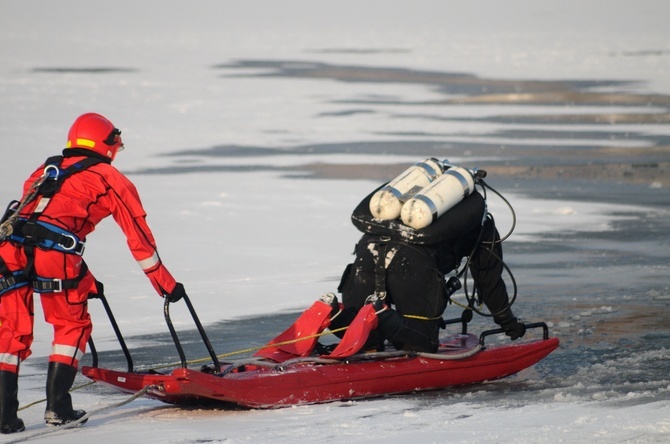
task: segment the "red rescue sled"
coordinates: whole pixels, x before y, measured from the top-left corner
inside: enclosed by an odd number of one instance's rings
[[[385,395],[439,389],[488,381],[510,376],[537,363],[558,347],[558,338],[549,338],[546,323],[526,324],[527,329],[542,328],[542,338],[518,343],[506,343],[502,345],[485,345],[485,337],[504,332],[498,328],[482,333],[479,338],[466,332],[467,321],[463,321],[463,332],[444,339],[438,352],[433,354],[398,351],[353,354],[349,356],[333,358],[323,355],[299,356],[292,347],[278,353],[276,339],[250,359],[220,364],[187,297],[186,302],[212,358],[213,364],[198,370],[188,369],[183,351],[170,321],[167,300],[165,306],[166,319],[182,362],[182,366],[167,373],[133,371],[130,357],[117,328],[115,329],[128,359],[128,371],[116,371],[97,367],[97,358],[92,367],[84,367],[81,372],[92,380],[109,385],[122,392],[135,393],[146,388],[145,396],[173,404],[187,404],[211,401],[234,404],[251,408],[268,408],[375,397]],[[321,307],[317,303],[303,314],[313,317],[313,323],[319,330],[325,328]],[[277,338],[305,336],[305,331],[295,329],[296,324]]]

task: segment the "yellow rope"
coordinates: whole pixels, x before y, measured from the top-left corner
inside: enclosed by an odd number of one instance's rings
[[[291,344],[306,340],[320,337],[346,330],[349,327],[345,326],[340,328],[326,331],[317,334],[280,342],[271,344],[267,344],[262,346],[258,346],[217,355],[217,358],[223,358],[240,354],[248,353],[269,347],[273,347]],[[204,358],[186,361],[187,364],[196,364],[211,361],[210,357]],[[158,369],[170,367],[181,364],[181,362],[172,362],[174,363],[169,363],[158,366],[150,367],[153,369]]]
[[[452,299],[451,301],[450,299],[450,303],[454,303],[453,304],[465,309],[472,310],[473,310],[473,308],[469,306],[459,302]],[[478,304],[478,308],[480,308],[484,305],[481,304]]]
[[[411,319],[424,320],[437,320],[441,318],[441,316],[431,318],[429,317],[414,315],[403,315],[403,317]],[[451,303],[467,310],[472,310],[474,309],[470,306],[451,299],[450,302]],[[478,304],[478,308],[482,308],[482,304]]]
[[[222,358],[231,356],[260,350],[272,346],[278,346],[296,343],[304,340],[316,338],[330,334],[332,334],[346,330],[349,327],[345,326],[337,329],[327,331],[317,334],[294,339],[272,344],[268,344],[261,346],[244,349],[217,355],[217,358]],[[432,318],[422,316],[410,315],[402,315],[407,318],[422,320],[436,320],[441,318],[441,316]],[[202,358],[200,359],[185,361],[189,364],[195,364],[209,361],[212,358]],[[156,367],[152,367],[153,369],[171,367],[182,364],[180,362],[173,362]],[[462,308],[472,310],[470,306],[451,300],[452,303]]]
[[[248,348],[217,355],[217,358],[223,358],[256,351],[272,346],[279,346],[291,344],[310,339],[316,338],[346,330],[349,327],[345,326],[337,329],[325,331],[317,334],[294,339],[281,342]],[[174,362],[150,367],[152,369],[159,369],[173,367],[177,365],[181,365],[181,362]],[[210,357],[186,361],[187,364],[196,364],[210,361],[211,357]],[[410,315],[404,315],[404,317],[422,320],[434,320],[439,318],[432,318]],[[471,309],[473,308],[453,300],[451,302],[465,309]]]
[[[431,318],[429,317],[414,315],[401,315],[406,318],[413,319],[428,321],[436,320],[441,318],[441,316]]]

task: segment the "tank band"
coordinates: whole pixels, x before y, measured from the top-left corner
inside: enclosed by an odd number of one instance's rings
[[[456,170],[450,169],[451,170],[447,170],[445,174],[451,175],[452,176],[458,180],[461,184],[463,189],[463,196],[465,197],[469,195],[471,190],[470,191],[470,187],[469,183],[462,173]]]
[[[425,162],[417,162],[415,165],[421,168],[427,172],[429,176],[431,182],[437,177],[441,174],[441,173],[435,170],[432,166]]]
[[[402,198],[403,194],[399,192],[396,188],[386,185],[388,186],[383,187],[382,190],[388,191],[393,194],[396,198],[400,200]]]
[[[431,199],[426,196],[422,194],[418,194],[414,196],[414,199],[419,200],[423,202],[427,205],[430,210],[433,217],[432,218],[433,223],[438,217],[438,211],[435,205]]]

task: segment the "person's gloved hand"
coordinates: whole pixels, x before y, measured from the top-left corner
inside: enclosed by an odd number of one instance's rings
[[[165,295],[165,299],[166,297],[170,303],[173,303],[178,301],[182,299],[186,294],[183,284],[182,284],[178,282],[175,287],[172,291],[171,293]]]
[[[96,298],[100,298],[104,296],[104,286],[102,282],[96,280],[95,283],[96,290],[95,292],[91,292],[88,294],[88,298],[91,299]]]
[[[511,338],[511,340],[515,340],[523,337],[526,331],[526,328],[524,324],[518,321],[516,317],[515,317],[500,324],[501,328],[505,330],[505,334]]]

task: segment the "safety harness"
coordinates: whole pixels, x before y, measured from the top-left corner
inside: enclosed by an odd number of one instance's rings
[[[379,299],[384,300],[387,295],[387,266],[386,261],[389,253],[394,256],[396,248],[409,248],[425,256],[430,254],[425,250],[407,242],[387,236],[379,236],[378,238],[368,240],[365,244],[375,244],[377,253],[374,259],[375,265],[375,294]],[[403,317],[429,321],[442,320],[441,316],[432,318],[409,314],[403,314]],[[435,273],[442,279],[443,274],[436,268],[434,268]],[[450,296],[453,291],[445,292],[446,297]],[[394,260],[392,256],[388,264]]]
[[[0,295],[10,290],[31,284],[35,292],[41,293],[56,292],[76,288],[88,271],[87,265],[83,261],[79,276],[69,279],[54,279],[37,276],[34,269],[35,253],[35,247],[45,250],[53,250],[69,254],[83,255],[86,242],[74,234],[55,225],[38,220],[50,203],[52,198],[60,189],[65,180],[73,175],[105,160],[100,158],[89,156],[64,169],[60,167],[65,156],[60,155],[49,157],[45,162],[44,173],[33,186],[34,190],[26,195],[22,202],[14,201],[10,203],[3,219],[3,223],[11,223],[11,228],[7,237],[11,242],[22,245],[27,258],[26,266],[20,271],[10,271],[5,263],[0,257]],[[20,209],[35,199],[39,199],[37,204],[31,215],[26,218],[18,216]]]

